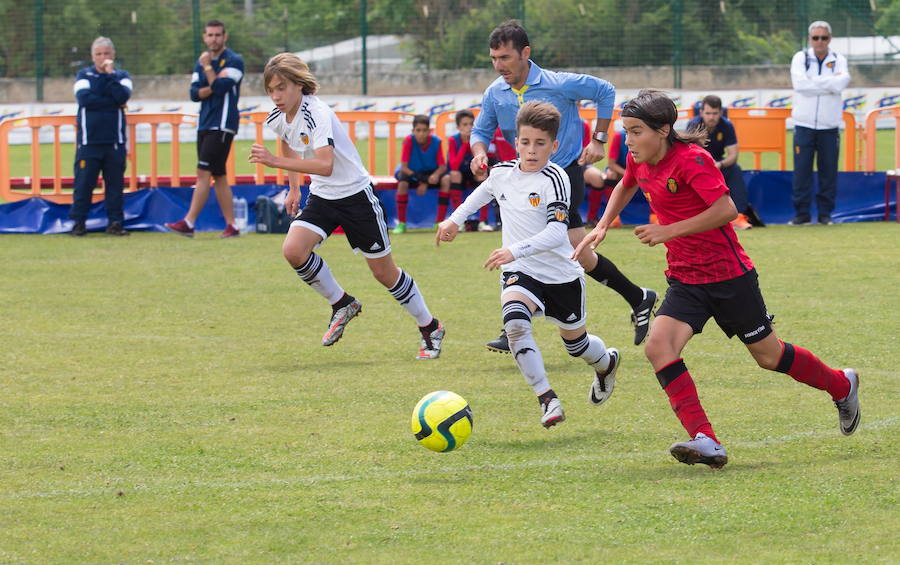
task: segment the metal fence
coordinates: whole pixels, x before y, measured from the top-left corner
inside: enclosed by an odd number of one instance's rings
[[[226,23],[230,46],[244,56],[248,72],[260,72],[268,57],[280,51],[302,52],[317,72],[333,69],[350,70],[361,73],[364,94],[367,73],[390,69],[410,70],[484,68],[489,64],[487,36],[497,24],[508,18],[519,18],[529,31],[535,59],[550,68],[654,65],[675,66],[675,88],[680,86],[680,67],[687,65],[723,65],[784,64],[805,41],[808,22],[820,19],[831,21],[836,38],[853,37],[866,38],[850,57],[868,62],[896,62],[900,48],[900,0],[630,0],[269,0],[0,0],[0,77],[37,77],[37,100],[42,100],[41,78],[73,75],[78,68],[90,64],[90,42],[100,34],[116,42],[118,64],[134,75],[184,74],[204,47],[199,37],[205,21],[214,17]]]

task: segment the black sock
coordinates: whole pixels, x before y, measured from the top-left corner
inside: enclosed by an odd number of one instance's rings
[[[428,325],[419,327],[421,333],[425,334],[429,334],[434,331],[438,329],[439,323],[438,318],[432,318],[432,321]]]
[[[344,295],[335,303],[332,306],[333,312],[350,304],[355,298],[347,293],[345,291]]]
[[[644,297],[642,288],[634,284],[623,274],[618,269],[613,263],[597,252],[598,262],[596,266],[592,271],[586,273],[586,274],[620,294],[634,309],[640,304]]]
[[[539,405],[543,405],[547,403],[552,399],[557,398],[556,393],[551,389],[546,392],[538,396]]]

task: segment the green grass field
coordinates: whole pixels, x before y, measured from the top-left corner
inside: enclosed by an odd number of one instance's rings
[[[878,151],[876,169],[882,171],[895,168],[894,157],[894,130],[878,130],[876,146]],[[22,177],[31,175],[31,146],[11,146],[10,169],[12,177]],[[255,167],[245,161],[252,141],[237,140],[235,144],[235,168],[237,174],[255,174]],[[196,164],[196,147],[194,143],[185,143],[180,146],[181,174],[193,174]],[[387,164],[387,140],[379,139],[376,144],[376,153],[379,157],[373,175],[390,175]],[[169,174],[171,170],[171,151],[169,143],[159,143],[158,148],[159,170],[161,174]],[[61,163],[63,176],[71,176],[74,153],[74,144],[61,145]],[[138,144],[138,173],[150,175],[150,144]],[[41,148],[42,176],[52,176],[53,172],[52,144],[43,144]],[[778,155],[771,153],[762,155],[762,170],[774,170],[778,168]],[[749,153],[742,153],[739,158],[739,163],[743,169],[754,169],[753,155]],[[367,164],[368,154],[367,142],[362,141],[357,143],[363,162]],[[788,171],[793,168],[793,154],[789,151],[786,157]],[[787,133],[787,146],[792,148],[792,131]],[[844,148],[842,144],[839,166],[843,170],[843,162]],[[274,142],[267,142],[270,148],[274,152]],[[275,173],[274,169],[266,169],[270,173]],[[398,141],[398,158],[400,153]]]
[[[755,229],[740,236],[759,269],[762,287],[780,337],[809,348],[834,367],[854,366],[861,374],[862,424],[852,438],[840,435],[835,408],[826,394],[756,367],[739,341],[725,339],[713,323],[686,348],[685,359],[731,462],[721,471],[678,464],[666,449],[685,436],[632,334],[624,301],[596,283],[588,282],[589,329],[624,354],[614,396],[598,409],[585,399],[591,375],[582,361],[569,358],[552,325],[538,319],[535,328],[551,379],[565,406],[568,421],[548,431],[539,426],[539,408],[511,358],[482,349],[500,327],[497,276],[479,267],[501,238],[497,233],[462,234],[458,241],[435,250],[429,231],[394,238],[395,259],[415,277],[432,310],[448,327],[443,356],[436,361],[417,361],[415,324],[337,235],[319,250],[344,286],[362,300],[365,309],[334,348],[319,345],[330,312],[322,299],[298,280],[280,256],[281,236],[251,234],[223,242],[210,232],[191,240],[168,234],[136,233],[129,237],[6,236],[0,250],[3,268],[0,383],[0,563],[698,563],[897,563],[899,552],[900,395],[896,380],[900,294],[897,279],[900,230],[896,224],[866,223],[828,227]],[[410,433],[410,413],[421,395],[444,388],[465,396],[474,411],[475,433],[459,451],[440,455],[421,448]],[[641,247],[627,229],[612,232],[603,251],[639,283],[663,290],[664,249]]]

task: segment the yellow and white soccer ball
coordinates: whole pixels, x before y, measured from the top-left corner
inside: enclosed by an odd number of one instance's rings
[[[440,452],[449,452],[463,445],[472,433],[473,425],[472,413],[467,401],[457,394],[449,391],[437,391],[426,395],[418,403],[413,412],[411,420],[411,430],[421,445],[433,451]]]

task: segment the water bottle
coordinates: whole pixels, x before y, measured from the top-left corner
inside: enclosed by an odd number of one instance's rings
[[[243,234],[249,232],[248,213],[248,205],[246,199],[242,198],[233,198],[234,224],[235,228]]]

